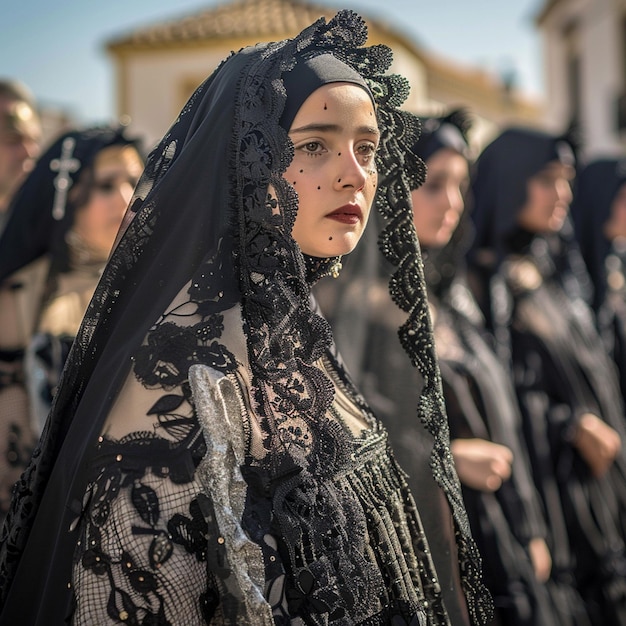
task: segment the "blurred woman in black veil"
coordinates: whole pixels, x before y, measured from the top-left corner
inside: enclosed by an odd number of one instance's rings
[[[10,204],[10,217],[0,238],[0,440],[4,446],[0,458],[0,517],[4,518],[9,506],[11,488],[25,468],[48,411],[67,354],[110,252],[135,185],[143,170],[143,162],[135,141],[121,128],[97,127],[66,132],[41,156]]]
[[[453,514],[466,606],[474,624],[486,624],[491,609],[445,438],[439,434],[445,421],[408,197],[420,174],[405,148],[415,140],[417,125],[414,117],[397,109],[408,93],[405,80],[384,74],[392,61],[388,48],[363,48],[367,29],[359,17],[346,10],[327,23],[321,19],[292,40],[246,48],[226,59],[195,93],[149,159],[116,245],[74,344],[39,447],[16,490],[0,548],[1,624],[73,623],[212,624],[451,624],[420,517],[403,475],[390,452],[386,434],[336,358],[329,326],[311,309],[310,284],[339,270],[340,258],[357,245],[374,199],[388,223],[382,235],[387,255],[399,268],[391,296],[406,311],[400,335],[424,380],[419,413],[436,434],[438,453],[432,462]]]
[[[596,314],[599,331],[607,349],[618,367],[622,397],[626,398],[626,273],[625,269],[626,257],[626,158],[607,158],[593,161],[581,169],[577,176],[572,212],[572,216],[576,237],[593,285],[593,296],[592,305]]]
[[[596,330],[592,311],[587,302],[590,294],[589,281],[568,217],[575,160],[571,140],[535,130],[514,128],[505,131],[484,150],[478,160],[473,185],[476,240],[470,256],[473,282],[484,312],[493,328],[504,364],[512,363],[531,464],[547,516],[552,524],[564,517],[566,529],[552,528],[556,539],[568,536],[576,587],[584,600],[592,623],[606,625],[626,624],[626,556],[624,549],[626,514],[626,463],[622,446],[624,439],[624,410],[616,372]]]

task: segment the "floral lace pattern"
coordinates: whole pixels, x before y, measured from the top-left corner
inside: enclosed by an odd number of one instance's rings
[[[185,476],[180,462],[181,458],[197,458],[202,445],[169,450],[163,443],[144,433],[142,439],[136,436],[120,442],[103,441],[93,461],[98,474],[89,485],[85,498],[85,514],[75,556],[75,573],[73,583],[77,609],[73,617],[73,624],[112,624],[120,622],[164,625],[179,623],[182,618],[188,623],[209,622],[216,609],[218,595],[216,586],[207,584],[207,523],[202,510],[206,505],[198,486],[193,486],[193,476]],[[148,458],[159,466],[146,467]]]

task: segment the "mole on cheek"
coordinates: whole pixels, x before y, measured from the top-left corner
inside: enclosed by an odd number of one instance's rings
[[[302,169],[298,171],[301,173],[302,173],[305,171]]]
[[[323,109],[326,110],[328,109],[326,108],[328,108],[326,103],[324,103],[324,105]]]
[[[319,186],[317,186],[317,189],[319,190],[322,188]]]
[[[332,241],[333,237],[331,235],[329,238],[329,241]]]

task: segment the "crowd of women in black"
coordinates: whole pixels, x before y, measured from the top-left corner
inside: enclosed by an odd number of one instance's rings
[[[387,72],[392,56],[385,47],[363,47],[367,32],[361,18],[345,10],[328,23],[322,19],[293,39],[244,49],[230,57],[201,85],[144,166],[138,142],[123,129],[102,127],[68,131],[42,154],[11,200],[0,241],[0,404],[3,532],[0,536],[0,624],[338,624],[533,626],[626,626],[626,160],[609,158],[583,165],[573,139],[529,128],[504,128],[476,159],[470,147],[471,115],[462,109],[427,117],[400,110],[408,84]],[[15,130],[18,118],[6,116],[6,127]]]

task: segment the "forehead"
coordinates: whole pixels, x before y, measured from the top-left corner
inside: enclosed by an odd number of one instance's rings
[[[352,83],[337,82],[323,85],[311,93],[300,107],[292,124],[292,129],[304,118],[328,118],[332,116],[343,115],[348,116],[357,111],[370,116],[372,121],[372,126],[377,127],[374,107],[371,98],[364,88]]]
[[[574,178],[575,174],[575,170],[573,166],[561,162],[561,161],[556,160],[550,162],[535,175],[538,176],[547,176],[555,178],[566,178],[570,180]]]
[[[460,170],[458,169],[468,170],[468,163],[466,158],[462,154],[451,148],[444,147],[436,151],[428,158],[426,162],[428,170],[441,169]]]
[[[100,170],[118,167],[123,167],[130,170],[143,169],[143,163],[139,154],[135,147],[131,145],[117,145],[107,147],[100,151],[96,157],[94,164],[95,168]]]

